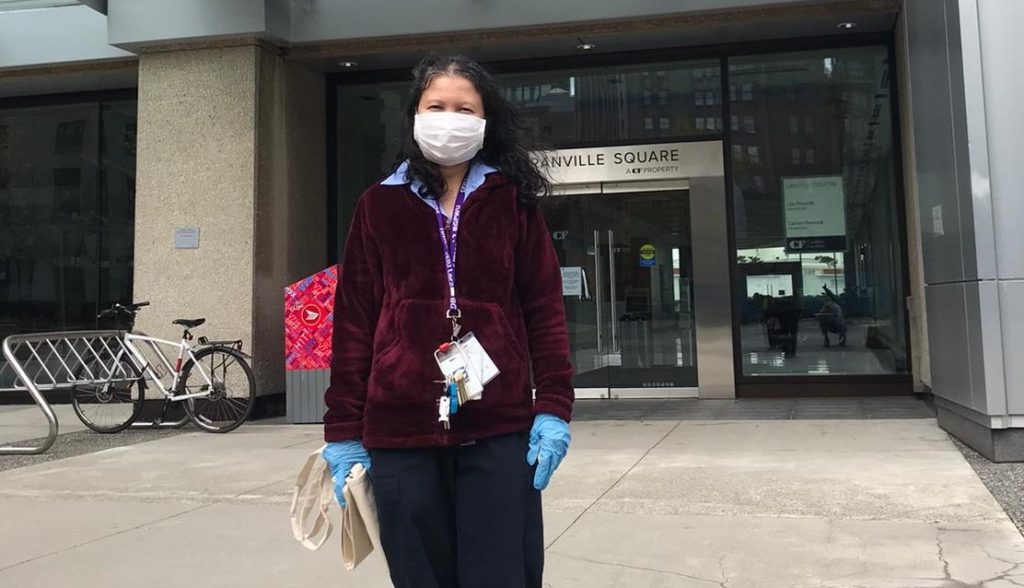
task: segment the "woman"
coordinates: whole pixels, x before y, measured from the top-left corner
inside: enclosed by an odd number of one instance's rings
[[[559,265],[550,236],[535,202],[549,186],[522,143],[523,126],[516,110],[502,96],[494,80],[479,65],[463,57],[430,56],[417,65],[405,126],[402,162],[391,176],[369,188],[358,201],[344,252],[335,302],[332,371],[326,401],[324,457],[333,469],[339,503],[345,475],[357,461],[368,468],[378,507],[382,544],[396,588],[540,588],[543,565],[541,493],[568,449],[571,410],[574,398]],[[441,371],[434,350],[471,332],[500,373],[485,385],[480,399],[460,402],[453,377]],[[461,374],[480,373],[483,362]],[[536,399],[531,388],[531,361]]]

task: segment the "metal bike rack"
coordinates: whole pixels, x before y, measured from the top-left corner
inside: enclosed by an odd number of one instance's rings
[[[59,427],[56,415],[42,393],[46,391],[68,390],[77,385],[95,385],[113,381],[119,366],[111,361],[124,350],[123,331],[113,330],[92,330],[43,333],[8,336],[3,342],[2,349],[6,363],[0,366],[0,392],[28,392],[43,413],[49,425],[48,435],[40,445],[33,447],[0,446],[0,455],[42,454],[52,446],[58,434]],[[167,423],[136,423],[132,426],[170,428],[183,426],[188,420],[186,415],[179,421]]]

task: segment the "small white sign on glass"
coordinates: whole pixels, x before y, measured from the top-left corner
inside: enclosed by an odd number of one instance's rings
[[[562,267],[561,270],[563,296],[568,296],[577,297],[581,299],[589,299],[589,292],[587,286],[585,273],[582,267]]]

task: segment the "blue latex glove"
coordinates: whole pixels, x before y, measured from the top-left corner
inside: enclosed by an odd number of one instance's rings
[[[548,485],[552,475],[566,455],[571,439],[569,427],[567,422],[553,415],[542,413],[536,416],[530,435],[527,462],[531,465],[537,464],[534,481],[534,487],[538,490],[544,490]]]
[[[368,470],[370,466],[370,456],[359,440],[349,440],[338,442],[329,442],[322,451],[322,456],[330,467],[335,485],[335,493],[338,504],[342,507],[346,506],[343,493],[346,477],[356,463],[360,463]]]

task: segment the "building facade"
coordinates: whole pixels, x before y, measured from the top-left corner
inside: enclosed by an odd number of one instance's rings
[[[427,51],[459,52],[485,63],[524,114],[554,190],[540,202],[563,267],[563,285],[579,397],[723,398],[792,395],[933,393],[941,425],[994,459],[1024,459],[1024,379],[1015,377],[1024,347],[1024,315],[1012,302],[1024,276],[1017,158],[1024,152],[1012,19],[1024,11],[1016,0],[687,0],[668,7],[662,2],[477,3],[460,0],[373,3],[260,0],[141,0],[77,1],[0,0],[0,334],[93,327],[95,312],[115,301],[151,300],[138,325],[147,332],[172,336],[171,318],[207,316],[214,336],[241,336],[252,350],[264,405],[284,394],[282,288],[338,260],[356,198],[394,167],[412,65]],[[175,248],[176,229],[199,229],[199,248]]]

